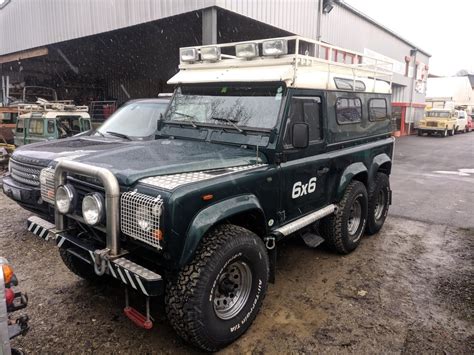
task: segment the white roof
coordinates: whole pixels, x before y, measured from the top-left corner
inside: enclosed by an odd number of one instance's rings
[[[375,58],[368,57],[363,54],[328,45],[320,42],[294,36],[281,38],[299,43],[304,43],[313,53],[320,52],[319,57],[296,53],[289,54],[278,57],[257,57],[251,60],[242,59],[227,55],[215,62],[209,62],[181,63],[179,72],[168,81],[169,84],[189,84],[227,82],[285,82],[288,87],[333,90],[339,90],[335,84],[334,78],[341,78],[362,81],[365,85],[365,92],[391,93],[392,63],[385,62]],[[222,48],[235,47],[235,43],[215,45]],[[344,58],[345,62],[332,60],[339,57]],[[266,40],[250,41],[260,43]],[[199,49],[205,46],[193,47]],[[320,58],[326,56],[331,59]]]
[[[37,111],[33,110],[33,111],[21,113],[19,117],[24,118],[30,118],[35,114],[42,115],[42,118],[57,118],[63,116],[86,118],[90,118],[90,116],[88,112],[80,111],[56,111],[58,110],[52,111]]]

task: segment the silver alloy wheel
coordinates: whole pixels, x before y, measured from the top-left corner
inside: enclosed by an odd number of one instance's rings
[[[347,223],[347,229],[348,233],[351,237],[355,237],[358,238],[358,236],[356,235],[360,225],[362,218],[362,209],[360,201],[359,203],[360,196],[356,198],[356,199],[353,203],[350,210],[349,217]]]
[[[216,314],[220,319],[227,320],[236,316],[244,307],[248,300],[252,286],[252,273],[248,264],[242,261],[236,261],[226,267],[224,271],[219,276],[214,291],[213,300],[214,310]]]
[[[374,214],[375,220],[379,220],[382,217],[385,206],[385,196],[384,191],[380,190],[378,194],[376,203],[375,208]]]

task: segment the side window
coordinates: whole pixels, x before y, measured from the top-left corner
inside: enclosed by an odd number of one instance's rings
[[[85,119],[83,121],[83,127],[84,131],[87,131],[91,129],[90,122],[89,120]]]
[[[47,131],[49,134],[53,134],[55,131],[55,121],[53,120],[48,120],[47,127]]]
[[[379,121],[384,120],[388,118],[387,103],[385,99],[381,98],[371,98],[373,99],[369,99],[368,105],[369,119],[371,121]]]
[[[339,97],[336,101],[336,119],[339,124],[345,124],[356,123],[361,122],[362,116],[362,103],[360,98],[356,97]]]
[[[292,127],[294,123],[303,122],[308,124],[309,128],[309,139],[311,143],[322,139],[321,106],[321,97],[292,97],[290,105],[289,114],[284,142],[285,146],[291,146],[292,132]]]
[[[23,133],[24,131],[24,120],[22,119],[18,119],[17,123],[16,132],[19,133]]]
[[[334,80],[337,89],[342,90],[361,91],[365,91],[366,89],[365,83],[359,80],[355,80],[343,78],[337,78],[337,76]]]
[[[29,125],[29,134],[40,135],[42,135],[44,131],[44,123],[42,119],[31,119]]]

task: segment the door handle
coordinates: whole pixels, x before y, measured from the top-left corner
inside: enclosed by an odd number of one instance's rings
[[[327,167],[323,167],[325,168],[321,168],[317,170],[317,175],[320,176],[321,176],[327,173],[328,171],[329,173],[329,168]]]

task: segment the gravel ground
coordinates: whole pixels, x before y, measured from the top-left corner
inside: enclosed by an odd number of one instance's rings
[[[347,256],[335,255],[323,248],[309,249],[298,239],[290,240],[279,249],[278,267],[276,284],[270,286],[261,312],[248,332],[222,353],[289,353],[382,353],[421,353],[474,354],[474,287],[473,280],[474,229],[466,229],[389,217],[383,231],[376,236],[366,237],[355,252]],[[14,340],[13,345],[31,353],[190,353],[195,351],[177,337],[166,320],[159,299],[152,304],[156,321],[153,330],[145,331],[137,328],[122,314],[123,292],[115,282],[92,286],[69,272],[60,260],[56,248],[25,231],[25,220],[28,214],[0,193],[0,252],[9,258],[16,270],[22,290],[29,294],[30,302],[27,312],[31,319],[31,331],[24,337]]]

